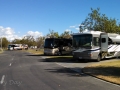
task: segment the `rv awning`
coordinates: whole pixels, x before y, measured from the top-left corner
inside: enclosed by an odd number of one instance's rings
[[[120,35],[119,35],[115,37],[108,37],[114,42],[120,43]]]

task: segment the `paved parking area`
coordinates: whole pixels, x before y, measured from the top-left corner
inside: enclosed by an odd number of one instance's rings
[[[57,64],[64,67],[69,68],[80,73],[82,73],[81,70],[81,69],[90,65],[95,64],[107,62],[118,60],[120,60],[119,58],[114,58],[116,59],[109,59],[103,60],[99,62],[92,61],[88,62],[81,61],[80,63],[80,61],[76,62],[75,61],[71,62],[56,62],[56,64]]]

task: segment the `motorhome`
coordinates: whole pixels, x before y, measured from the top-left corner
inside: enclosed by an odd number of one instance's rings
[[[79,33],[74,33],[72,34],[73,44],[72,43],[73,49],[72,54],[74,59],[88,59],[86,60],[97,59],[95,60],[99,61],[104,58],[106,58],[119,57],[120,55],[120,35],[117,34],[107,33],[99,31],[89,31],[85,32]]]
[[[22,50],[23,48],[22,44],[9,44],[8,46],[8,50]]]
[[[58,55],[67,54],[71,53],[72,49],[72,39],[58,38],[46,38],[44,44],[44,55]]]

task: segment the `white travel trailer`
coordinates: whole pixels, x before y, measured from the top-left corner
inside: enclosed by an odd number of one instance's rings
[[[8,46],[8,50],[22,50],[23,46],[22,48],[22,44],[9,44]]]
[[[109,58],[116,57],[120,56],[120,44],[119,46],[120,40],[120,35],[116,34],[112,34],[99,31],[86,31],[88,32],[76,33],[72,34],[73,42],[73,50],[72,54],[74,59],[86,59],[88,60],[93,59],[97,59],[95,60],[99,61],[104,58]]]

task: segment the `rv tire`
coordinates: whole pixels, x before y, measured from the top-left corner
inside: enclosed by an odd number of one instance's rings
[[[44,56],[46,56],[46,53],[44,53]]]
[[[101,56],[99,55],[98,54],[97,61],[98,63],[101,59]]]
[[[59,51],[58,54],[60,56],[63,54]]]

